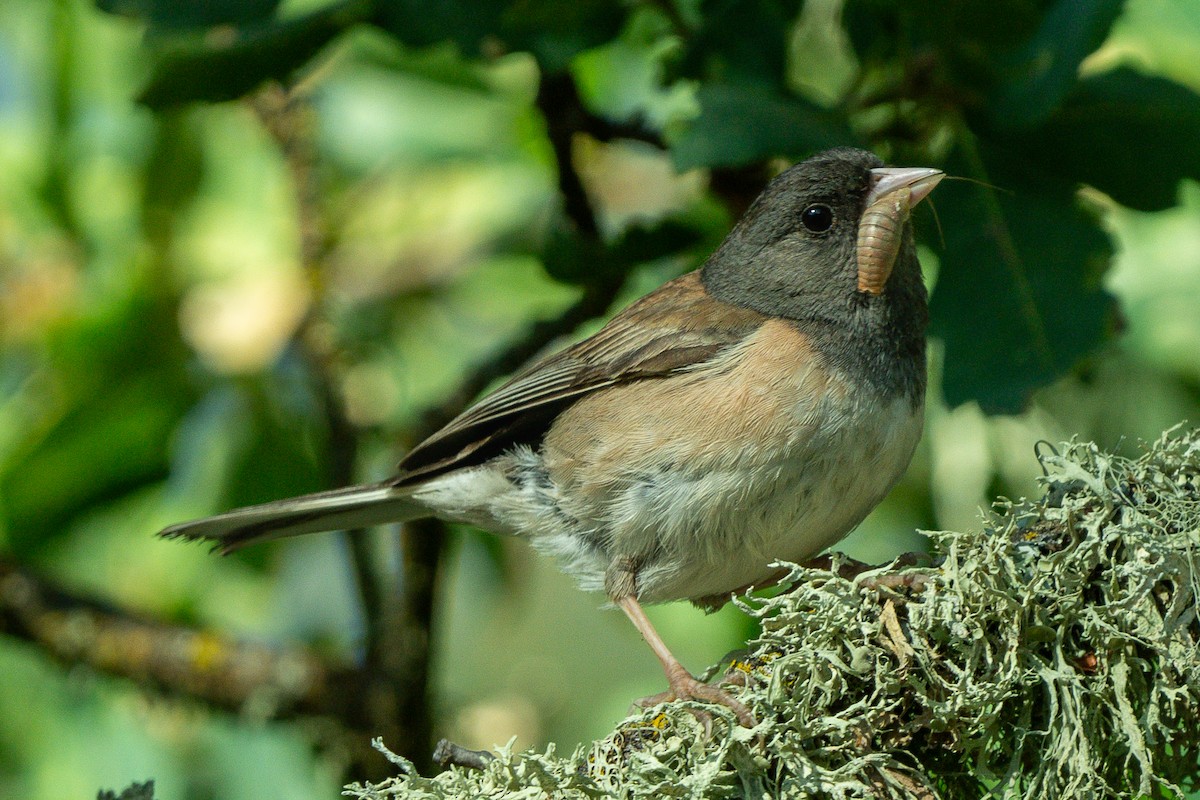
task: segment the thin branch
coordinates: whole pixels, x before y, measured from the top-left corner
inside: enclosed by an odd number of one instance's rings
[[[358,448],[358,432],[350,421],[333,378],[333,357],[321,346],[312,332],[323,286],[325,266],[333,245],[333,239],[321,198],[312,130],[314,122],[311,106],[303,95],[276,85],[269,85],[252,97],[252,105],[264,126],[275,140],[288,166],[296,202],[300,260],[315,296],[310,311],[294,335],[292,344],[308,368],[325,419],[328,438],[327,484],[334,487],[344,486],[354,482]],[[358,531],[346,531],[344,538],[352,563],[368,636],[366,651],[368,662],[378,649],[378,634],[386,578],[376,570],[369,540]]]
[[[292,346],[306,364],[328,431],[327,480],[329,486],[345,486],[355,482],[359,431],[351,424],[334,378],[334,356],[313,333],[325,281],[324,272],[333,243],[317,178],[311,106],[303,95],[274,85],[256,94],[252,103],[266,129],[271,133],[288,165],[296,200],[300,258],[315,297],[309,313],[293,337]],[[425,669],[420,670],[420,682],[415,684],[392,667],[399,661],[406,670],[414,657],[405,650],[408,641],[396,639],[389,630],[389,606],[393,603],[394,585],[377,563],[369,537],[361,530],[348,530],[342,534],[351,562],[365,624],[366,638],[362,668],[356,673],[354,689],[344,697],[338,716],[347,729],[377,733],[386,730],[406,745],[410,743],[402,736],[401,711],[412,705],[411,696],[425,697]],[[379,759],[369,756],[352,767],[361,778],[376,776],[384,766]],[[428,734],[411,742],[403,751],[414,756],[428,751]],[[431,727],[428,721],[415,720],[415,728],[423,732]],[[417,648],[417,660],[427,659],[426,648]]]
[[[401,594],[390,596],[383,618],[384,626],[381,632],[385,657],[379,665],[383,671],[377,678],[387,685],[391,706],[370,710],[375,719],[374,732],[383,737],[385,729],[395,736],[400,747],[417,764],[430,765],[433,730],[432,708],[429,695],[432,654],[432,631],[445,530],[444,523],[435,519],[421,519],[406,525],[403,546]]]
[[[252,711],[258,717],[276,719],[302,714],[339,716],[344,688],[353,685],[352,670],[330,664],[306,648],[278,648],[137,617],[90,598],[74,594],[8,562],[0,561],[0,632],[36,645],[64,666],[85,665],[105,674],[121,677],[234,712]]]
[[[536,104],[543,114],[547,129],[547,134],[555,155],[558,169],[558,183],[566,214],[583,236],[598,238],[598,225],[586,191],[574,166],[572,152],[574,135],[584,129],[587,117],[572,77],[568,74],[546,75],[540,84]]]
[[[387,629],[404,643],[394,651],[399,660],[393,679],[401,681],[396,699],[407,725],[399,731],[398,750],[419,763],[428,763],[428,745],[432,729],[427,696],[432,619],[446,527],[440,520],[428,519],[409,524],[405,535],[402,584],[405,598]],[[584,322],[606,312],[624,281],[624,275],[607,275],[586,287],[580,299],[557,318],[531,324],[522,336],[467,375],[455,391],[438,406],[423,414],[412,439],[420,442],[458,415],[490,382],[518,368],[560,336],[568,334]],[[596,217],[572,160],[571,145],[574,133],[583,128],[588,118],[570,76],[545,76],[536,101],[545,116],[548,133],[556,158],[565,212],[581,236],[595,240],[599,238]]]

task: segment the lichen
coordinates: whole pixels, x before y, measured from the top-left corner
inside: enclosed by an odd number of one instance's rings
[[[1200,739],[1200,572],[1200,432],[1175,429],[1131,460],[1104,453],[1093,444],[1073,442],[1042,455],[1045,494],[1039,500],[999,501],[977,531],[929,533],[933,561],[924,566],[891,565],[847,578],[838,559],[830,570],[792,566],[787,589],[774,596],[737,600],[763,631],[731,669],[746,686],[732,689],[760,721],[752,731],[738,726],[723,707],[668,703],[628,718],[606,738],[569,753],[501,750],[484,769],[453,768],[432,777],[420,776],[406,760],[393,756],[400,774],[380,784],[347,786],[346,795],[371,800],[390,798],[592,798],[599,797],[958,798],[1179,797],[1195,789]]]

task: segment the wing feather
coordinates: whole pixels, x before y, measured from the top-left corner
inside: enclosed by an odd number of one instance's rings
[[[453,469],[479,463],[519,443],[535,444],[560,412],[584,395],[623,383],[664,377],[701,364],[751,335],[766,320],[761,314],[717,301],[704,290],[695,271],[669,283],[624,310],[593,336],[531,365],[413,449],[399,465],[401,472],[392,485],[409,485]]]

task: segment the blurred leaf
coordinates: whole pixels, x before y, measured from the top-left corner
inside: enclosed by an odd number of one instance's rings
[[[187,115],[176,110],[159,113],[152,147],[144,172],[144,190],[142,198],[142,226],[148,240],[153,244],[155,254],[164,262],[170,259],[175,231],[180,215],[194,200],[201,187],[204,175],[201,135]],[[165,272],[169,267],[161,262],[157,267]]]
[[[1141,210],[1160,210],[1176,204],[1179,181],[1186,177],[1200,179],[1200,95],[1171,81],[1122,68],[1083,79],[1058,111],[1043,126],[1018,140],[1027,157],[1049,172],[1068,180],[1091,184],[1124,205]]]
[[[593,237],[580,236],[577,231],[564,225],[555,227],[549,234],[540,254],[541,260],[546,273],[556,280],[572,284],[584,284],[596,281],[599,275],[607,274],[610,267],[603,245]]]
[[[180,417],[171,437],[170,491],[177,506],[192,517],[328,488],[328,482],[323,465],[329,461],[322,449],[326,436],[324,419],[316,405],[302,370],[295,369],[295,358],[284,357],[268,372],[239,380],[220,380]],[[259,548],[250,548],[243,559],[261,565],[266,563],[267,552]]]
[[[758,162],[774,156],[800,157],[822,149],[854,143],[856,139],[842,118],[803,99],[786,95],[760,84],[705,83],[697,92],[701,113],[671,146],[672,158],[678,170],[704,166],[734,166]]]
[[[421,46],[453,41],[470,57],[508,51],[531,51],[545,72],[559,72],[567,67],[571,58],[583,50],[610,40],[617,35],[625,16],[623,5],[605,0],[580,0],[568,4],[548,0],[448,0],[431,4],[415,0],[379,0],[373,21],[408,45]]]
[[[481,91],[492,89],[484,69],[478,62],[466,61],[452,42],[446,42],[441,45],[415,49],[407,47],[396,39],[375,28],[369,28],[361,35],[352,37],[346,48],[347,55],[356,63],[369,67],[373,66],[454,87]]]
[[[236,385],[222,381],[203,394],[180,419],[172,435],[169,492],[193,515],[215,512],[223,505],[228,477],[241,454],[253,422],[250,406],[245,393]]]
[[[567,3],[550,0],[516,0],[508,8],[502,20],[505,37],[516,49],[532,51],[536,56],[544,72],[558,72],[566,69],[571,59],[581,51],[609,41],[618,35],[626,15],[622,4],[608,0],[577,0]]]
[[[544,269],[552,277],[565,283],[582,284],[596,283],[610,275],[624,275],[637,265],[676,255],[699,242],[703,235],[693,227],[679,220],[667,219],[651,227],[634,226],[627,229],[609,245],[600,244],[593,238],[580,236],[572,230],[558,227],[550,236],[541,254]]]
[[[174,37],[156,40],[155,65],[151,80],[139,95],[139,102],[155,109],[196,101],[218,102],[240,97],[268,79],[283,79],[305,64],[322,48],[347,28],[365,18],[370,7],[369,0],[347,0],[303,16],[282,21],[274,20],[230,28],[219,35]]]
[[[987,3],[956,0],[925,0],[919,3],[900,0],[847,0],[843,13],[843,25],[861,61],[890,62],[890,68],[921,69],[935,68],[942,78],[964,87],[991,88],[999,53],[1021,46],[1036,30],[1050,3],[1045,0],[993,0]]]
[[[9,542],[20,557],[35,553],[68,532],[69,523],[77,516],[166,476],[165,444],[182,410],[179,396],[166,399],[156,394],[159,375],[144,375],[115,385],[66,416],[35,450],[0,478],[0,493],[6,513]]]
[[[749,3],[738,0],[709,0],[700,3],[700,26],[685,37],[685,48],[679,67],[681,75],[733,82],[757,82],[782,88],[785,83],[788,40],[802,4],[799,0],[755,0]]]
[[[322,410],[313,394],[311,376],[292,354],[285,354],[270,371],[243,384],[241,400],[249,406],[249,425],[233,459],[221,503],[223,507],[238,507],[330,488],[325,465],[329,459],[324,457],[328,435]]]
[[[635,121],[656,130],[664,130],[678,121],[690,119],[698,111],[694,99],[695,82],[690,80],[668,81],[666,66],[680,53],[682,43],[667,20],[647,6],[632,14],[620,36],[607,44],[592,48],[574,59],[570,68],[579,92],[589,108],[610,120]]]
[[[242,24],[266,19],[273,15],[281,0],[96,0],[96,7],[103,12],[145,20],[154,26],[177,29],[197,27],[207,27],[223,24]]]
[[[1080,359],[1097,349],[1113,332],[1115,301],[1100,285],[1109,264],[1113,248],[1094,217],[1077,205],[1073,184],[1051,177],[1019,157],[982,148],[978,159],[960,151],[946,168],[950,175],[964,175],[999,185],[999,190],[967,182],[945,180],[935,194],[936,208],[945,237],[945,248],[931,306],[931,332],[945,342],[944,393],[952,407],[975,399],[986,413],[1016,413],[1022,409],[1032,391],[1066,374]]]
[[[675,255],[697,244],[701,238],[701,234],[694,227],[675,220],[667,219],[651,227],[636,226],[626,229],[610,247],[610,257],[619,263],[630,265],[646,263]]]
[[[101,790],[97,796],[97,800],[154,800],[154,780],[143,783],[133,783],[125,788],[118,794],[110,790]]]
[[[495,35],[500,28],[505,4],[504,0],[482,0],[472,3],[462,0],[451,0],[429,3],[418,0],[379,0],[372,21],[381,28],[391,33],[407,45],[419,47],[451,41],[457,44],[467,56],[479,56],[486,37]]]
[[[1044,122],[1076,83],[1079,66],[1084,58],[1100,46],[1122,9],[1125,0],[1059,0],[1050,9],[1029,41],[1010,57],[1001,60],[1001,79],[1008,76],[988,106],[995,126],[1015,129],[1028,128]]]
[[[900,22],[896,0],[846,0],[842,10],[842,24],[853,49],[861,61],[879,61],[889,56],[900,43]]]
[[[60,332],[51,345],[47,369],[48,402],[62,409],[47,430],[32,431],[20,454],[5,463],[0,474],[0,500],[10,541],[19,555],[36,552],[65,533],[70,522],[80,514],[167,474],[167,440],[193,396],[185,370],[187,355],[176,334],[172,307],[144,296],[99,313]]]

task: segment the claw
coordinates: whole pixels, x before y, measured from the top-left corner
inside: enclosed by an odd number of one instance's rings
[[[669,650],[645,614],[636,599],[632,597],[623,597],[615,601],[633,622],[662,663],[668,680],[669,688],[666,692],[639,700],[636,704],[643,708],[665,702],[677,700],[690,700],[720,704],[732,710],[740,724],[748,728],[754,727],[756,723],[754,716],[746,706],[721,689],[698,680],[688,672]],[[707,725],[708,720],[699,712],[691,711]]]

